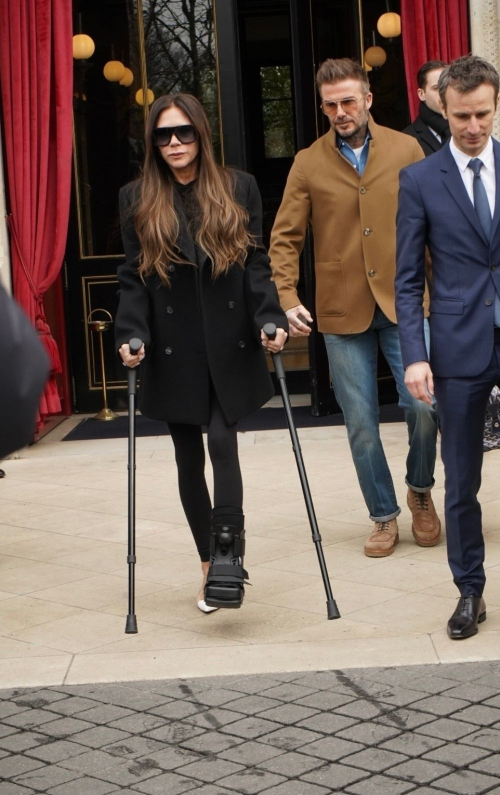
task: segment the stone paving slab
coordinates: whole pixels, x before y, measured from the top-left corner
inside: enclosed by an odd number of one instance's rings
[[[319,795],[341,792],[357,795],[493,795],[500,792],[500,662],[469,663],[242,676],[0,690],[0,795],[176,795],[193,791],[201,795]]]

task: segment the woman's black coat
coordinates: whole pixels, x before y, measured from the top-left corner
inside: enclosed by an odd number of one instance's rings
[[[126,261],[118,269],[120,300],[115,324],[117,348],[135,336],[145,342],[146,356],[141,366],[139,408],[146,417],[178,423],[207,424],[209,416],[210,377],[227,421],[231,424],[256,410],[273,396],[274,391],[260,337],[260,329],[269,321],[288,331],[286,317],[280,307],[276,288],[271,279],[269,260],[263,249],[250,248],[244,269],[234,264],[226,275],[213,280],[210,260],[198,249],[199,265],[171,263],[168,267],[171,285],[167,288],[156,274],[143,283],[137,273],[140,245],[134,226],[133,206],[137,200],[138,182],[123,187],[120,192],[120,212],[122,235]],[[261,199],[255,179],[247,173],[236,172],[235,198],[249,213],[249,231],[260,240],[262,217]],[[182,208],[176,197],[175,203],[181,224],[177,245],[180,255],[192,263],[197,263],[195,246],[188,232]]]

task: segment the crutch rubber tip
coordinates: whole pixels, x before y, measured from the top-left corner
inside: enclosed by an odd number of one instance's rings
[[[135,615],[131,615],[127,615],[125,633],[128,634],[135,634],[138,632],[137,623],[137,619]]]
[[[337,619],[341,617],[335,599],[330,599],[326,601],[327,607],[327,615],[329,620]]]

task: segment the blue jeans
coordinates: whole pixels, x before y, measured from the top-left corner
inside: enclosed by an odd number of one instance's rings
[[[379,344],[394,376],[399,396],[399,406],[404,409],[409,435],[409,450],[406,463],[407,470],[406,483],[413,491],[426,492],[433,487],[436,455],[437,417],[435,410],[423,402],[415,400],[409,393],[404,383],[404,376],[397,325],[391,322],[377,306],[372,323],[365,332],[347,335],[324,334],[330,369],[335,395],[344,415],[350,446],[360,485],[371,519],[378,522],[392,519],[398,516],[401,510],[397,503],[393,482],[382,445],[379,432],[379,414],[377,380],[377,366],[378,346]]]

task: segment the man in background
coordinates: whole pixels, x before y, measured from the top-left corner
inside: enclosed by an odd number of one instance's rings
[[[440,74],[447,65],[444,61],[434,60],[424,63],[417,72],[418,94],[420,100],[419,113],[413,124],[409,125],[403,132],[416,138],[423,150],[426,157],[439,150],[449,140],[450,134],[448,122],[442,115],[438,89],[438,82]]]

